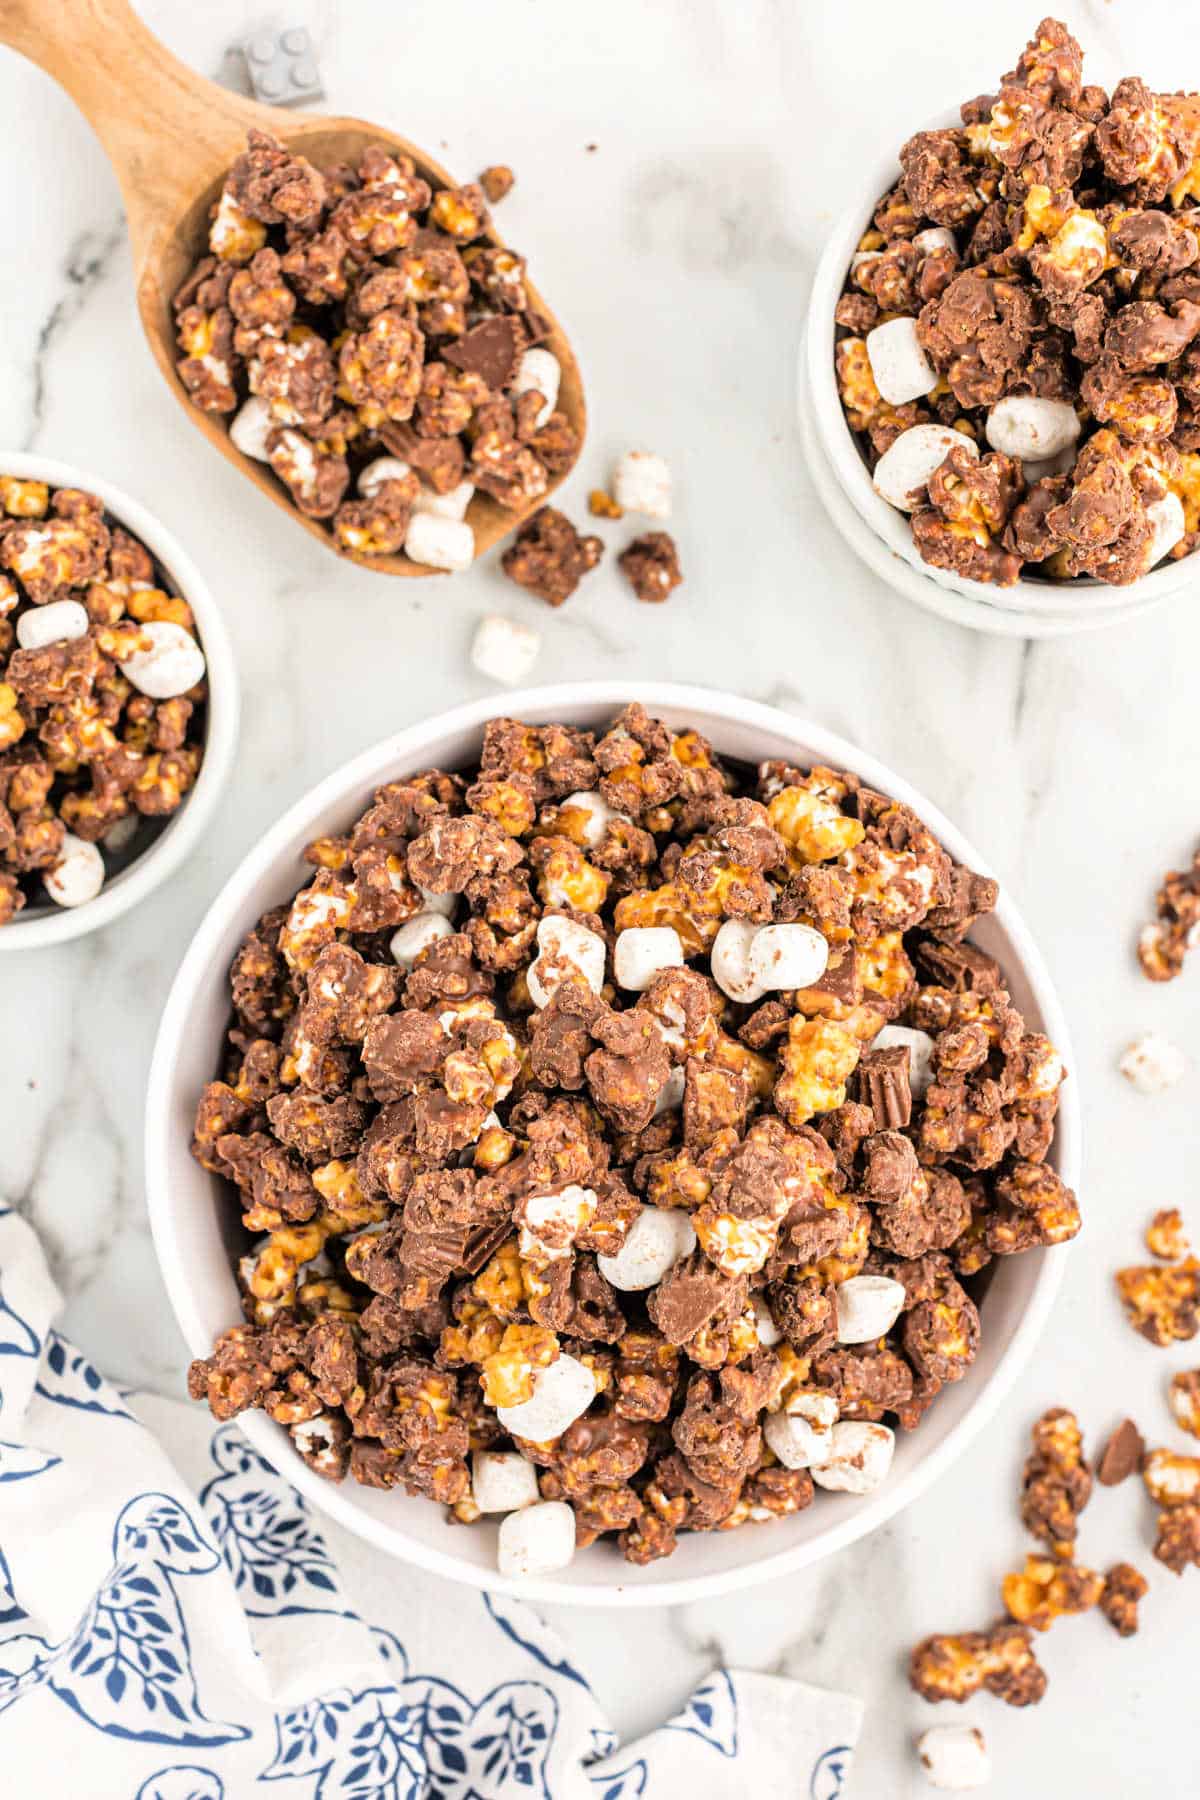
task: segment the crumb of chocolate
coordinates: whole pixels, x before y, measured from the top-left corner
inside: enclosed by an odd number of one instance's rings
[[[1133,1420],[1126,1418],[1110,1434],[1096,1466],[1096,1476],[1101,1485],[1108,1487],[1117,1485],[1139,1470],[1145,1447],[1144,1440]]]
[[[503,200],[512,189],[516,179],[511,168],[506,165],[490,165],[480,173],[479,182],[489,203],[496,204]]]
[[[683,580],[675,543],[669,533],[653,530],[636,538],[619,556],[618,562],[640,601],[661,604]]]

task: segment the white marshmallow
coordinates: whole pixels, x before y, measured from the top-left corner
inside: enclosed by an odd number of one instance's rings
[[[828,1458],[812,1466],[812,1479],[822,1488],[862,1495],[871,1492],[883,1482],[890,1469],[894,1447],[894,1434],[890,1428],[879,1424],[857,1421],[843,1421],[832,1427],[832,1447]]]
[[[772,1347],[781,1341],[783,1335],[775,1321],[765,1297],[760,1293],[755,1293],[752,1297],[752,1307],[755,1318],[756,1334],[759,1344],[765,1347]]]
[[[601,1272],[613,1287],[623,1292],[638,1292],[657,1285],[676,1262],[694,1248],[697,1240],[688,1215],[681,1209],[643,1206],[633,1220],[621,1249],[613,1256],[598,1255],[597,1262]]]
[[[656,1097],[653,1116],[657,1118],[666,1112],[676,1110],[682,1105],[686,1083],[686,1068],[682,1065],[675,1065],[671,1070],[666,1081]]]
[[[1170,491],[1161,499],[1146,507],[1146,515],[1153,528],[1153,534],[1146,553],[1144,568],[1146,573],[1160,563],[1187,533],[1187,525],[1182,501],[1175,492]],[[17,629],[20,638],[20,620]]]
[[[749,965],[752,978],[766,991],[787,991],[806,988],[820,980],[828,964],[828,943],[820,932],[802,923],[786,923],[778,925],[766,925],[758,929],[750,944]]]
[[[837,1416],[837,1405],[832,1396],[809,1396],[814,1400],[825,1401],[825,1406],[814,1414],[788,1409],[769,1414],[763,1424],[763,1435],[768,1446],[784,1466],[793,1469],[803,1469],[826,1463],[831,1454],[833,1446],[833,1431]]]
[[[272,415],[269,403],[255,394],[245,402],[235,416],[229,427],[229,439],[243,455],[264,462],[269,460],[267,442],[272,433],[279,428],[279,421]]]
[[[1031,486],[1036,482],[1046,477],[1064,473],[1072,469],[1076,460],[1076,447],[1073,443],[1053,456],[1043,459],[1023,459],[1022,470],[1026,483]]]
[[[750,920],[730,919],[723,923],[714,940],[710,953],[710,972],[721,991],[735,1001],[749,1004],[760,998],[765,991],[755,977],[751,966],[750,953],[754,938],[760,928]]]
[[[68,832],[64,837],[58,860],[43,876],[43,883],[51,899],[60,906],[71,908],[82,905],[95,898],[103,886],[105,875],[103,858],[97,845],[83,840]]]
[[[671,474],[668,466],[662,458],[644,451],[631,451],[624,454],[616,465],[613,488],[614,498],[624,511],[638,513],[657,519],[668,519],[671,508]]]
[[[391,938],[389,948],[394,961],[404,970],[410,970],[420,954],[438,939],[453,935],[453,926],[441,912],[421,911],[403,923]]]
[[[1160,1093],[1178,1083],[1188,1071],[1188,1060],[1174,1044],[1158,1034],[1148,1033],[1133,1041],[1123,1054],[1118,1065],[1121,1072],[1139,1092],[1147,1094]]]
[[[878,493],[893,506],[902,511],[911,512],[921,503],[923,493],[932,475],[951,450],[962,447],[973,457],[978,458],[978,447],[968,435],[942,425],[923,424],[914,426],[901,433],[880,458],[872,474],[872,483]]]
[[[851,270],[856,269],[863,264],[872,260],[878,260],[882,255],[883,251],[859,251],[854,253],[851,259]]]
[[[363,498],[373,497],[384,483],[394,480],[404,480],[411,472],[410,465],[401,459],[389,456],[380,456],[364,466],[357,478],[357,491]]]
[[[937,375],[918,340],[915,320],[910,317],[901,317],[874,327],[867,335],[865,340],[872,373],[881,396],[889,405],[901,405],[929,393],[937,384]]]
[[[518,364],[512,390],[516,397],[531,390],[544,395],[544,405],[539,411],[536,422],[539,430],[547,423],[554,410],[558,398],[561,376],[561,368],[557,358],[545,348],[535,347],[524,352]]]
[[[457,908],[459,896],[453,892],[437,893],[416,883],[423,902],[423,910],[443,914],[448,918],[452,917]]]
[[[931,1785],[942,1790],[965,1791],[983,1786],[991,1779],[992,1769],[983,1734],[978,1728],[962,1725],[946,1725],[928,1728],[917,1741],[918,1755]]]
[[[546,1006],[562,980],[569,975],[581,976],[594,993],[599,994],[603,985],[606,948],[604,940],[579,923],[559,915],[551,915],[540,920],[537,930],[539,953],[527,971],[526,980],[530,996],[539,1010]]]
[[[592,1368],[565,1352],[554,1362],[536,1371],[533,1378],[534,1392],[529,1400],[510,1407],[498,1407],[495,1412],[504,1429],[512,1435],[538,1443],[554,1440],[586,1411],[596,1394],[596,1381]]]
[[[544,1575],[568,1566],[573,1559],[575,1547],[575,1515],[570,1505],[561,1501],[546,1501],[509,1513],[500,1523],[497,1550],[497,1567],[502,1575],[515,1577]]]
[[[847,1280],[836,1288],[837,1333],[839,1344],[853,1344],[871,1342],[884,1336],[892,1327],[905,1305],[906,1291],[903,1283],[881,1276],[859,1275]]]
[[[446,493],[439,493],[433,489],[422,486],[413,503],[413,513],[427,513],[435,516],[461,521],[465,519],[470,502],[475,493],[474,484],[464,480]]]
[[[405,536],[404,549],[410,559],[423,565],[453,572],[463,572],[471,566],[475,553],[473,529],[464,521],[442,518],[427,512],[414,512]]]
[[[55,643],[73,640],[85,636],[89,626],[89,618],[85,608],[76,601],[65,600],[49,603],[26,611],[16,620],[15,633],[19,647],[29,650],[41,649]]]
[[[1044,460],[1054,457],[1077,441],[1081,430],[1080,421],[1074,409],[1068,402],[1029,395],[1009,395],[998,401],[988,412],[985,428],[986,439],[993,449],[1021,459]]]
[[[541,636],[535,628],[497,615],[486,615],[480,620],[473,638],[470,655],[473,667],[490,680],[509,686],[515,685],[528,676],[536,661],[540,650]]]
[[[138,832],[140,820],[138,813],[131,812],[118,820],[103,836],[100,841],[104,849],[111,854],[118,854],[132,842]]]
[[[945,227],[931,227],[923,230],[915,234],[912,240],[913,246],[921,255],[926,256],[940,250],[946,249],[957,252],[957,245],[952,231]]]
[[[537,1472],[533,1464],[517,1452],[498,1452],[476,1451],[472,1460],[472,1496],[481,1513],[510,1513],[537,1502],[539,1498]]]
[[[139,692],[154,700],[166,700],[186,693],[203,678],[206,666],[204,655],[194,637],[182,627],[170,621],[152,621],[140,626],[141,631],[151,639],[151,648],[137,652],[119,665],[122,673]]]
[[[658,973],[665,969],[683,966],[684,958],[680,938],[673,927],[636,927],[622,930],[616,938],[613,961],[616,983],[624,989],[641,992],[648,988]]]
[[[614,820],[629,822],[628,816],[612,809],[597,790],[575,792],[569,795],[560,803],[561,807],[568,807],[585,812],[588,816],[583,828],[584,844],[590,848],[596,848],[602,843],[610,823]]]
[[[932,1079],[933,1039],[929,1034],[916,1028],[888,1024],[871,1041],[871,1049],[882,1049],[905,1046],[909,1052],[908,1070],[910,1091],[916,1100],[923,1097]]]

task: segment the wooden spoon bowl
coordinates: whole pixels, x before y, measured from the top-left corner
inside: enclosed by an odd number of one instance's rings
[[[180,63],[152,35],[124,0],[0,0],[0,39],[39,65],[69,93],[96,131],[113,165],[126,207],[140,320],[154,358],[189,420],[257,488],[328,549],[336,548],[327,523],[303,515],[270,469],[235,449],[222,418],[196,409],[179,379],[171,299],[206,250],[211,209],[251,126],[267,131],[320,168],[357,160],[368,145],[378,142],[411,159],[433,190],[456,185],[447,171],[419,147],[397,134],[353,118],[306,116],[259,104],[209,82]],[[581,374],[567,337],[535,287],[526,281],[531,307],[550,324],[545,343],[562,367],[559,403],[582,443],[587,421]],[[509,509],[477,491],[467,513],[478,557],[538,509],[570,470],[550,477],[547,494],[522,509]],[[414,578],[439,572],[398,555],[355,558],[355,562],[384,573]],[[502,246],[503,240],[489,226],[485,241]]]

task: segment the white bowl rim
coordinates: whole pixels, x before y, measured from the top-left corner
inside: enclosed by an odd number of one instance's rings
[[[921,578],[947,590],[999,610],[1031,615],[1062,611],[1071,597],[1082,616],[1156,602],[1200,578],[1200,552],[1161,566],[1123,588],[1089,580],[1059,586],[1020,578],[1009,588],[999,588],[932,567],[919,556],[906,515],[890,505],[875,490],[842,410],[834,367],[835,309],[853,251],[879,200],[899,180],[899,157],[890,154],[874,165],[871,177],[856,184],[828,237],[812,280],[805,332],[807,378],[817,440],[855,511],[888,548]],[[956,112],[943,114],[917,128],[926,131],[961,124]]]
[[[969,595],[950,592],[918,570],[880,538],[852,504],[819,445],[808,382],[804,337],[798,346],[796,403],[801,442],[810,478],[826,512],[850,548],[889,586],[924,610],[959,627],[1001,637],[1041,640],[1078,635],[1125,623],[1159,607],[1167,599],[1166,595],[1117,609],[1086,613],[1070,612],[1029,614],[1001,608]]]
[[[168,1166],[175,1052],[191,1020],[192,999],[207,977],[210,958],[230,919],[291,839],[321,808],[405,766],[417,769],[426,742],[452,732],[475,731],[496,715],[552,719],[564,708],[591,706],[616,710],[631,702],[722,718],[732,724],[791,737],[824,762],[853,770],[867,783],[915,808],[955,858],[986,874],[988,865],[936,806],[878,760],[823,727],[763,704],[715,689],[646,681],[566,683],[487,696],[415,724],[361,752],[299,798],[251,850],[220,891],[193,935],[166,1001],[154,1049],[146,1101],[145,1146],[147,1203],[154,1243],[169,1297],[191,1355],[205,1356],[213,1338],[192,1297],[186,1263],[177,1252]],[[994,1415],[1030,1356],[1058,1293],[1069,1245],[1039,1252],[1035,1284],[1011,1339],[962,1420],[903,1479],[883,1485],[865,1505],[802,1544],[711,1575],[671,1579],[627,1589],[619,1580],[561,1587],[551,1579],[518,1580],[462,1563],[454,1556],[409,1539],[363,1512],[345,1492],[309,1470],[280,1427],[261,1413],[242,1413],[237,1421],[256,1448],[317,1509],[380,1549],[449,1579],[543,1604],[606,1607],[664,1606],[703,1600],[786,1575],[841,1549],[895,1516],[944,1472]],[[1018,910],[1003,889],[996,911],[1036,997],[1045,1029],[1072,1071],[1076,1068],[1067,1025],[1047,968]],[[1055,1131],[1061,1177],[1077,1188],[1082,1154],[1082,1118],[1075,1078],[1064,1091]]]
[[[236,663],[220,609],[204,577],[177,538],[141,502],[105,478],[66,462],[30,453],[0,452],[0,472],[61,487],[75,487],[96,494],[110,513],[148,548],[193,610],[206,660],[209,689],[204,757],[195,783],[164,832],[92,900],[77,908],[58,908],[31,918],[20,912],[0,930],[0,952],[12,952],[62,944],[108,925],[143,900],[176,871],[200,839],[218,803],[232,767],[237,739],[240,701]]]

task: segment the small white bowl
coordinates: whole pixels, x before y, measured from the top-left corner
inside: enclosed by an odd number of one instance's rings
[[[442,1509],[426,1499],[322,1480],[300,1459],[284,1429],[260,1413],[245,1413],[239,1421],[253,1443],[316,1507],[381,1550],[450,1578],[551,1603],[634,1607],[689,1602],[782,1576],[862,1537],[913,1501],[951,1464],[992,1417],[1030,1355],[1059,1289],[1066,1247],[998,1260],[983,1306],[983,1346],[967,1377],[946,1392],[915,1433],[899,1435],[890,1481],[869,1497],[818,1495],[811,1508],[791,1518],[725,1532],[683,1535],[673,1556],[641,1568],[625,1563],[610,1542],[592,1545],[555,1576],[524,1582],[496,1572],[496,1522],[451,1527]],[[188,1148],[199,1091],[213,1076],[229,1014],[227,969],[244,935],[265,910],[287,900],[310,872],[300,854],[312,837],[340,830],[366,806],[378,785],[427,767],[461,768],[478,755],[483,724],[501,709],[491,698],[465,705],[383,741],[328,777],[287,812],[236,870],[196,931],[168,998],[152,1060],[146,1119],[146,1177],[149,1214],[166,1286],[191,1353],[207,1356],[217,1335],[242,1317],[232,1260],[240,1233],[237,1211],[223,1183],[200,1168]],[[917,810],[955,858],[986,874],[986,864],[939,810],[894,772],[822,728],[736,696],[669,684],[607,682],[544,687],[504,697],[504,712],[531,721],[602,727],[627,702],[638,701],[672,725],[694,724],[724,755],[755,763],[767,757],[844,767]],[[1032,1025],[1045,1030],[1074,1068],[1066,1024],[1045,966],[1012,900],[1003,891],[996,912],[979,926],[976,936],[1004,965],[1015,1001]],[[1065,1089],[1050,1161],[1066,1183],[1078,1185],[1082,1117],[1075,1081]]]
[[[1129,585],[1118,587],[1086,579],[1062,584],[1021,578],[1008,589],[970,580],[924,562],[913,539],[908,516],[894,508],[874,490],[869,472],[845,418],[837,386],[834,360],[836,336],[834,313],[852,256],[863,232],[870,227],[877,200],[897,182],[900,171],[896,155],[889,155],[855,188],[827,242],[813,278],[801,360],[802,378],[810,403],[816,462],[824,459],[858,517],[894,558],[874,565],[901,593],[934,611],[980,629],[1013,635],[1012,626],[990,626],[981,619],[980,606],[1002,613],[1055,620],[1059,632],[1091,628],[1112,613],[1123,619],[1170,596],[1200,577],[1200,552],[1161,566]],[[961,611],[937,602],[931,587],[976,604]],[[924,129],[959,125],[958,114],[942,116]],[[849,542],[862,553],[860,536],[846,532]],[[921,580],[902,579],[909,570]]]
[[[35,455],[0,452],[0,472],[58,487],[79,488],[99,496],[108,512],[147,548],[194,613],[207,667],[208,686],[204,755],[195,784],[178,809],[142,852],[108,881],[94,899],[76,908],[60,908],[48,899],[43,904],[31,902],[7,924],[0,927],[0,953],[60,944],[109,924],[147,896],[179,867],[206,829],[231,770],[238,731],[239,693],[236,665],[219,608],[201,574],[175,537],[136,500],[99,476],[65,463]]]

